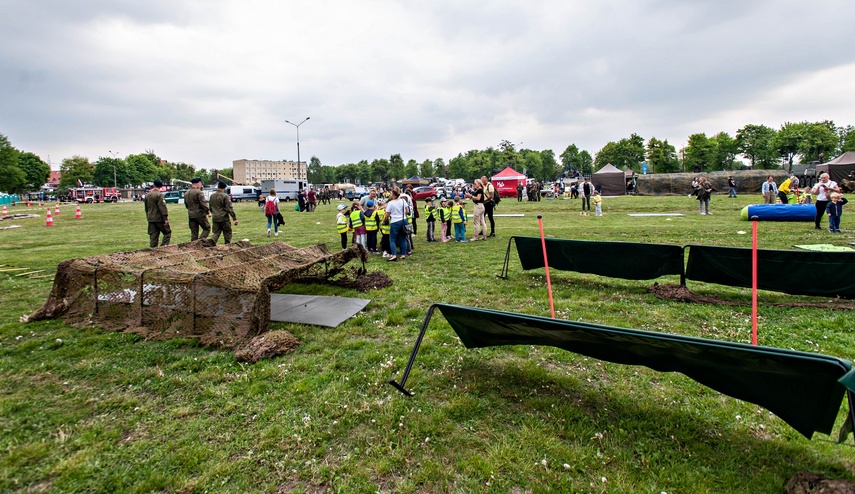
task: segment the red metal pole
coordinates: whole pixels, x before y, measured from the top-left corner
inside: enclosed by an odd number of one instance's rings
[[[545,269],[548,291],[549,300],[551,317],[555,319],[554,303],[549,269],[547,257],[547,252],[544,233],[542,219],[542,215],[538,215],[537,218],[539,223],[540,233],[542,244],[544,265]]]
[[[757,345],[758,343],[757,339],[758,299],[757,291],[758,281],[758,260],[757,253],[758,243],[757,239],[758,225],[756,218],[752,225],[752,345]]]

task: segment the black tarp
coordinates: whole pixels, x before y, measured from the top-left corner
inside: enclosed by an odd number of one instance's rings
[[[704,385],[729,396],[762,406],[775,414],[807,438],[811,438],[814,432],[831,433],[846,389],[842,383],[852,383],[851,363],[835,357],[783,349],[615,327],[461,306],[437,304],[430,308],[401,383],[389,381],[402,391],[434,308],[439,309],[467,348],[513,345],[543,345],[556,347],[582,355],[614,363],[645,366],[660,372],[679,372]]]
[[[758,249],[758,288],[797,295],[825,296],[851,298],[855,298],[855,252],[837,252],[793,251]],[[752,284],[752,251],[748,248],[740,248],[690,245],[685,279],[726,285],[750,288]]]
[[[561,239],[546,239],[547,258],[550,268],[561,270],[595,274],[614,278],[640,280],[653,279],[667,275],[683,275],[683,247],[674,245],[624,242],[573,240]],[[515,241],[520,261],[524,270],[536,269],[544,267],[541,239],[537,237],[523,237],[515,236],[510,239]]]

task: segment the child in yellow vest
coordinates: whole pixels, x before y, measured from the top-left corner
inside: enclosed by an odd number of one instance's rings
[[[387,215],[385,209],[385,203],[382,203],[376,213],[379,226],[379,230],[381,234],[380,249],[384,258],[390,257],[390,247],[389,238],[391,226],[387,219]]]
[[[439,214],[437,208],[433,204],[432,199],[428,198],[425,201],[425,218],[427,230],[426,237],[427,242],[436,242],[434,235],[436,218],[437,218]]]
[[[451,217],[453,201],[449,199],[446,199],[441,210],[441,214],[443,218],[442,231],[442,238],[443,242],[447,242],[451,240],[452,233],[453,229],[452,216]]]
[[[455,232],[455,240],[458,242],[467,242],[466,235],[466,230],[467,218],[465,208],[465,202],[461,201],[459,196],[454,199],[454,205],[452,208],[452,220]]]
[[[337,233],[339,233],[341,240],[342,249],[346,249],[348,245],[348,217],[346,213],[347,207],[343,204],[339,204],[337,207],[337,212],[338,210],[336,221]]]
[[[354,201],[349,215],[350,227],[354,234],[354,243],[360,244],[367,249],[367,233],[365,225],[365,218],[363,213],[361,204],[357,201]]]
[[[377,220],[377,212],[374,208],[375,202],[369,199],[366,203],[366,208],[363,212],[367,237],[367,248],[370,253],[378,254],[377,247],[377,235],[379,228],[379,224]]]

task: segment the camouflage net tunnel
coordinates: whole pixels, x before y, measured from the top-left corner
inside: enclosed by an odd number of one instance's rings
[[[328,280],[346,273],[344,265],[355,258],[362,261],[360,273],[364,273],[367,251],[359,245],[331,254],[323,244],[298,249],[279,241],[255,247],[246,241],[217,246],[209,239],[194,242],[64,261],[59,264],[51,293],[43,307],[24,319],[28,321],[59,318],[72,325],[97,325],[109,330],[139,334],[150,339],[167,339],[175,337],[199,338],[202,344],[232,348],[268,330],[270,317],[270,294],[297,280]]]
[[[726,194],[728,190],[727,180],[730,175],[738,182],[737,194],[755,194],[759,196],[761,191],[762,183],[766,181],[770,174],[778,185],[789,176],[785,171],[778,169],[776,170],[741,170],[718,172],[681,173],[661,173],[642,175],[637,175],[636,194],[643,195],[685,195],[692,192],[692,180],[697,177],[704,176],[711,184],[716,192]],[[762,196],[757,199],[762,202]]]

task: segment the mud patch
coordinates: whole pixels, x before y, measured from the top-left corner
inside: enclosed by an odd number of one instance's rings
[[[246,344],[235,351],[235,356],[238,361],[250,363],[255,363],[260,360],[270,358],[293,351],[297,346],[302,343],[287,331],[277,330],[267,332],[253,338]]]
[[[661,284],[656,283],[647,290],[661,300],[662,299],[681,302],[733,306],[751,306],[750,302],[743,302],[726,300],[716,296],[702,296],[694,293],[685,286],[668,284]],[[802,307],[831,308],[849,310],[855,310],[855,302],[841,299],[822,302],[794,302],[772,303],[763,303],[764,306],[783,307]]]
[[[367,272],[360,268],[351,267],[343,269],[336,273],[337,277],[324,279],[318,278],[316,279],[305,277],[298,281],[302,283],[306,283],[323,282],[324,284],[347,288],[352,288],[362,292],[366,292],[372,289],[380,289],[392,286],[393,280],[381,271]]]
[[[845,480],[828,479],[812,473],[803,471],[795,474],[785,485],[785,493],[790,494],[855,494],[855,484],[849,481]]]

